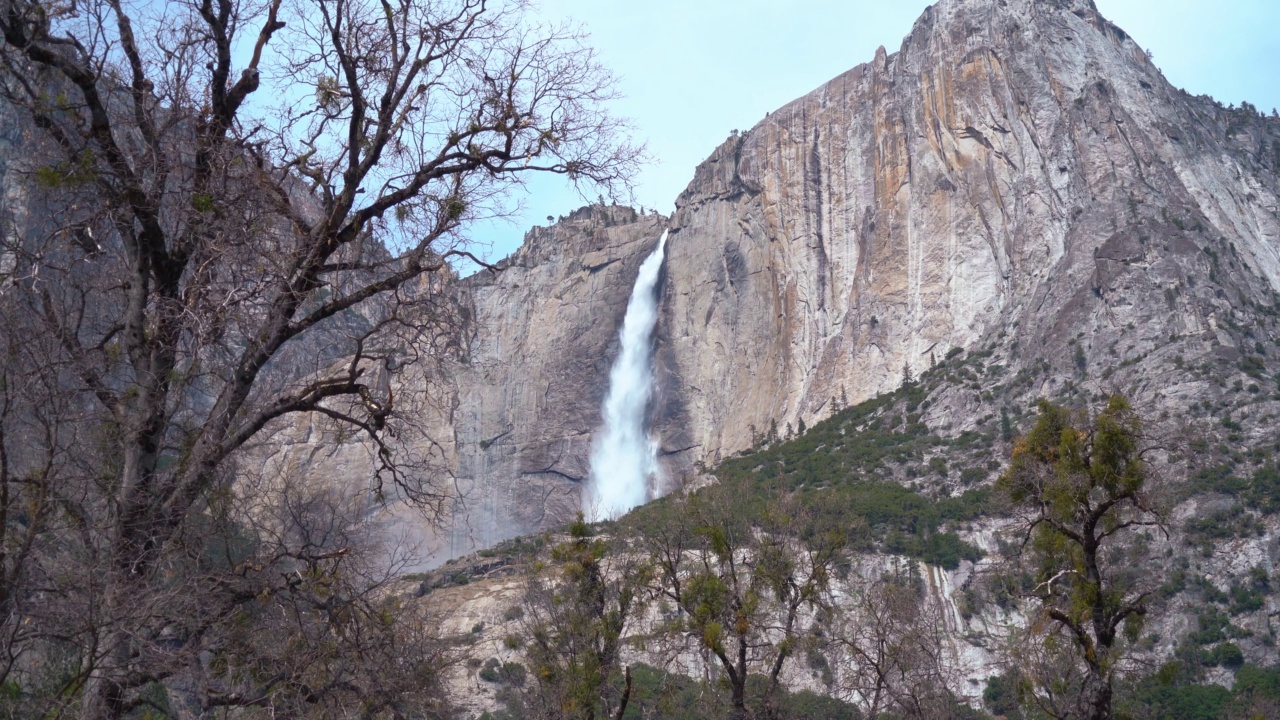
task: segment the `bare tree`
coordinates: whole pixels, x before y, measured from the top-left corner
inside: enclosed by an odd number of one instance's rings
[[[530,175],[551,172],[619,191],[638,157],[618,122],[601,108],[613,93],[611,79],[572,30],[531,26],[523,2],[384,0],[207,0],[130,4],[115,0],[0,3],[0,97],[23,128],[24,209],[3,219],[0,265],[5,338],[0,413],[1,681],[34,691],[37,668],[65,664],[59,702],[75,701],[84,718],[115,718],[150,702],[155,688],[188,688],[201,706],[271,704],[279,687],[317,708],[329,694],[287,672],[275,685],[253,688],[215,668],[191,668],[192,653],[230,632],[258,599],[311,593],[324,612],[376,621],[381,611],[359,583],[380,584],[351,571],[354,542],[321,552],[301,535],[265,535],[255,525],[269,508],[226,510],[271,496],[242,489],[239,452],[289,417],[303,412],[365,436],[378,460],[369,488],[430,510],[440,499],[438,452],[415,457],[397,437],[414,432],[412,417],[384,377],[439,361],[454,349],[459,312],[448,302],[449,259],[469,257],[468,222],[507,210],[508,191]],[[276,628],[330,627],[330,647],[345,650],[344,620],[314,625],[298,622]],[[244,552],[201,564],[217,537],[230,547],[240,534]],[[319,599],[339,576],[354,600]],[[323,684],[355,694],[360,684],[335,677]],[[405,715],[392,704],[362,713]]]
[[[167,694],[173,705],[184,704],[200,715],[224,708],[266,708],[278,715],[299,717],[444,718],[452,716],[440,683],[443,669],[455,660],[448,645],[435,636],[426,605],[407,600],[395,584],[411,557],[407,548],[388,545],[377,526],[368,522],[369,498],[336,489],[326,483],[280,483],[275,480],[243,489],[229,508],[193,524],[205,533],[203,542],[193,538],[191,556],[202,555],[207,585],[236,582],[236,596],[225,600],[229,613],[184,593],[162,600],[166,612],[175,604],[186,605],[207,629],[170,621],[157,629],[167,662],[182,662],[187,670],[175,677]],[[234,575],[217,572],[231,564]]]
[[[947,633],[940,608],[928,598],[923,580],[914,567],[893,566],[866,583],[854,582],[848,599],[838,603],[829,644],[841,670],[840,689],[858,705],[865,717],[872,718],[888,714],[895,717],[926,719],[950,717],[957,710],[956,672],[947,640]]]
[[[438,680],[452,658],[446,645],[431,634],[425,606],[404,603],[395,583],[410,559],[409,548],[396,547],[368,516],[377,510],[365,493],[341,491],[330,483],[248,477],[214,498],[175,532],[166,551],[163,579],[120,609],[93,602],[109,590],[110,575],[94,572],[96,562],[75,563],[38,547],[40,589],[19,601],[27,636],[8,646],[23,655],[9,676],[23,691],[14,703],[15,717],[42,717],[75,712],[93,666],[83,657],[79,642],[101,636],[106,623],[128,627],[137,634],[128,679],[138,687],[119,707],[124,714],[147,709],[164,716],[206,717],[224,709],[255,708],[295,717],[449,717]]]
[[[724,677],[730,689],[732,718],[748,718],[748,678],[754,673],[765,677],[756,717],[772,717],[784,669],[806,640],[818,633],[822,611],[830,607],[829,588],[833,570],[840,561],[846,538],[836,531],[806,532],[814,527],[798,500],[780,499],[762,514],[749,512],[727,486],[713,485],[685,498],[670,498],[664,512],[649,513],[640,532],[654,567],[654,596],[673,605],[676,614],[664,631],[683,639],[695,650],[707,653]],[[761,519],[758,525],[747,520],[754,516]]]

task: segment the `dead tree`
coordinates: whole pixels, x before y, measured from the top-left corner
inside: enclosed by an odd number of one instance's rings
[[[841,669],[838,687],[868,717],[891,716],[917,719],[950,717],[958,710],[957,671],[951,654],[941,610],[928,596],[925,584],[915,567],[893,566],[871,579],[852,583],[849,599],[841,603],[833,617],[835,629],[827,644]]]
[[[294,415],[311,414],[364,436],[378,459],[369,489],[429,509],[440,500],[439,475],[424,469],[396,437],[411,430],[413,416],[372,377],[378,372],[429,371],[456,339],[447,285],[450,259],[469,256],[469,223],[508,210],[509,189],[542,172],[621,191],[638,156],[620,123],[602,108],[613,92],[611,79],[572,30],[530,26],[522,2],[373,0],[185,0],[137,5],[114,0],[2,1],[0,5],[0,113],[24,127],[24,140],[7,182],[23,189],[25,221],[1,217],[0,276],[4,345],[0,407],[0,595],[1,681],[79,707],[82,718],[116,718],[154,700],[157,689],[184,687],[204,705],[269,705],[281,693],[316,708],[337,689],[355,693],[360,684],[334,678],[332,688],[301,687],[289,672],[249,690],[192,664],[260,601],[302,593],[321,597],[326,584],[363,596],[342,546],[320,552],[299,536],[250,533],[271,493],[244,491],[237,460],[243,448]],[[40,687],[32,659],[65,658],[61,686]],[[340,640],[349,626],[337,600],[317,599]],[[274,628],[317,628],[295,618]],[[405,713],[387,706],[370,715]]]

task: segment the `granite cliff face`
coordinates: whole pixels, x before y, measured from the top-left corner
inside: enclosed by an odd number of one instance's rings
[[[657,243],[668,219],[659,215],[641,215],[628,208],[596,206],[579,210],[552,227],[531,230],[523,247],[503,264],[500,273],[484,271],[464,281],[461,291],[474,309],[466,362],[455,370],[456,403],[451,429],[456,449],[456,472],[460,502],[454,510],[448,547],[451,556],[570,519],[581,505],[580,494],[588,477],[592,432],[598,429],[610,364],[618,349],[618,331],[639,265]]]
[[[1195,395],[1197,380],[1173,370],[1171,359],[1238,353],[1260,330],[1280,274],[1277,159],[1268,149],[1280,136],[1280,122],[1248,110],[1230,111],[1172,88],[1139,47],[1084,0],[945,0],[928,9],[895,55],[884,52],[781,109],[747,132],[730,138],[705,162],[678,201],[671,242],[661,356],[669,374],[668,395],[679,396],[679,420],[663,429],[708,462],[745,448],[768,429],[824,417],[843,394],[852,403],[891,389],[958,348],[989,346],[1010,370],[1043,360],[1053,368],[1029,393],[1057,394],[1068,381],[1086,381],[1088,368],[1129,362],[1135,368],[1109,379],[1115,387],[1133,387],[1143,405],[1158,403],[1157,395]],[[972,408],[956,407],[936,419],[964,425]]]
[[[447,280],[444,291],[458,311],[459,321],[453,328],[459,355],[395,376],[393,392],[415,417],[418,432],[400,439],[408,456],[419,463],[417,471],[434,473],[434,486],[445,494],[440,528],[424,529],[421,516],[391,503],[390,521],[418,541],[427,566],[563,522],[576,514],[588,474],[592,434],[598,427],[610,364],[617,351],[617,332],[639,264],[657,243],[668,218],[616,206],[592,206],[576,211],[552,226],[533,228],[518,251],[497,265],[498,271],[483,270],[463,280]],[[293,426],[283,428],[257,449],[269,471],[358,483],[373,472],[374,454],[358,439],[341,439],[317,425],[316,418],[299,417]]]

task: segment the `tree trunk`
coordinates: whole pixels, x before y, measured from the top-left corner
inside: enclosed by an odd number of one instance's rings
[[[130,669],[133,636],[121,628],[132,626],[128,619],[132,605],[149,596],[144,579],[149,569],[149,544],[156,541],[153,532],[154,522],[139,508],[121,508],[122,517],[117,519],[111,564],[104,568],[102,596],[96,611],[98,625],[104,628],[101,635],[97,636],[89,657],[92,667],[83,689],[81,720],[117,720],[123,716],[127,690],[125,679]],[[138,498],[131,498],[136,506]]]
[[[745,678],[737,678],[732,680],[732,708],[730,716],[731,720],[745,720],[747,716],[745,704]]]
[[[744,720],[747,716],[745,701],[745,688],[747,681],[747,643],[745,638],[739,636],[737,652],[737,672],[731,676],[732,687],[732,698],[733,708],[731,714],[732,720]]]
[[[117,720],[123,716],[124,689],[118,679],[128,660],[128,640],[124,632],[109,630],[102,642],[103,650],[83,686],[81,720]]]
[[[1090,715],[1089,720],[1111,720],[1113,716],[1112,709],[1112,698],[1113,694],[1110,682],[1103,680],[1099,680],[1100,684],[1096,692]]]

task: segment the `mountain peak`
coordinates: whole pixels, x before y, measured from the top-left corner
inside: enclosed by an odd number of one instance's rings
[[[1280,138],[1280,127],[1256,117],[1233,116],[1172,88],[1138,45],[1085,0],[944,0],[926,10],[898,51],[851,70],[770,114],[750,131],[723,144],[697,171],[672,220],[682,239],[671,251],[672,286],[698,282],[683,267],[726,276],[726,292],[673,296],[675,317],[708,318],[706,327],[679,340],[672,363],[692,386],[717,385],[725,390],[688,404],[701,409],[702,446],[732,452],[751,444],[748,428],[824,417],[843,390],[853,402],[896,388],[905,373],[919,373],[954,348],[991,346],[1010,363],[1032,362],[1032,348],[1071,379],[1077,337],[1091,338],[1085,352],[1148,353],[1171,346],[1170,338],[1199,338],[1180,349],[1187,358],[1246,341],[1223,328],[1224,296],[1236,316],[1251,303],[1270,304],[1272,288],[1280,283],[1277,159],[1264,151]],[[1239,273],[1204,266],[1210,254],[1238,257]],[[1155,403],[1159,387],[1139,388],[1137,401]],[[753,361],[740,362],[749,346]]]

